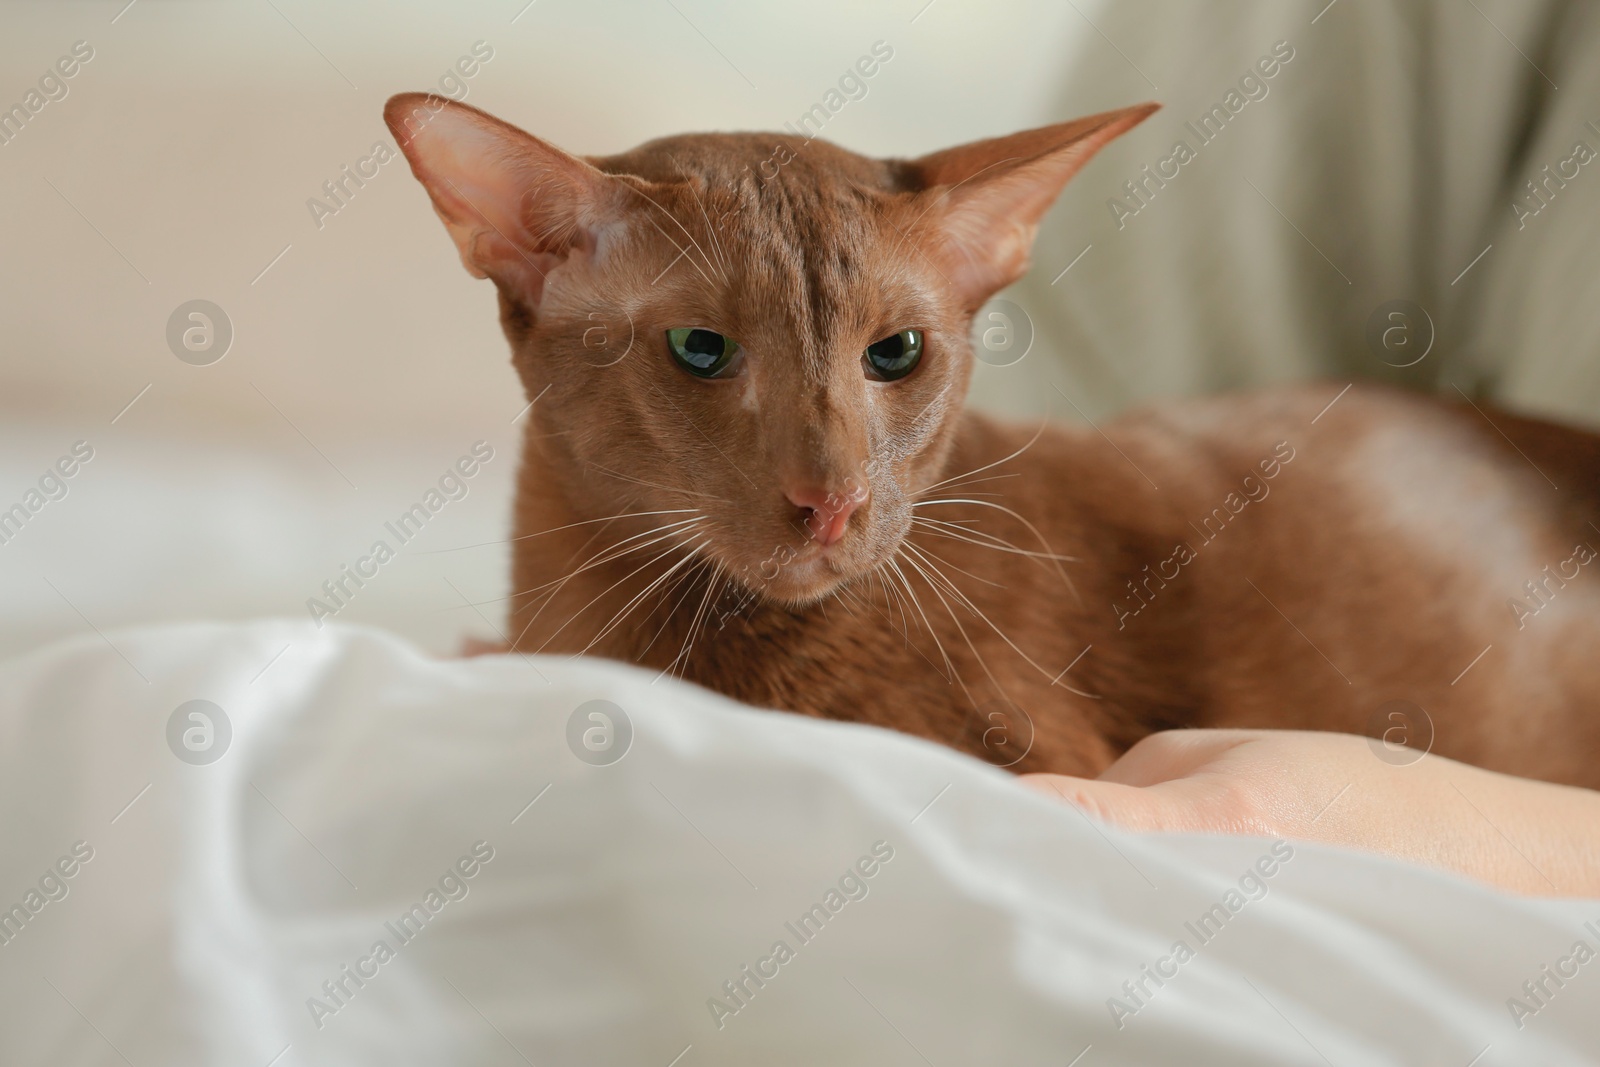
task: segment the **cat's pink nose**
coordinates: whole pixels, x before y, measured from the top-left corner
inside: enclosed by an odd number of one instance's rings
[[[786,498],[799,509],[806,529],[817,542],[824,547],[831,546],[843,538],[849,518],[865,498],[865,493],[848,494],[812,488],[787,490]]]

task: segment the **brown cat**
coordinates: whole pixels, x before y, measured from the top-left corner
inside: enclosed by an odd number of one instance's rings
[[[516,504],[510,643],[520,651],[595,653],[681,675],[755,705],[898,728],[1018,769],[1094,775],[1145,733],[1174,726],[1258,726],[1380,733],[1402,723],[1441,754],[1517,774],[1599,786],[1600,571],[1600,437],[1387,389],[1326,383],[1160,406],[1097,428],[1008,426],[961,408],[971,368],[970,320],[988,298],[1025,272],[1037,223],[1063,185],[1100,147],[1156,110],[1144,105],[904,160],[871,160],[818,140],[764,133],[667,137],[618,156],[578,159],[469,106],[409,93],[391,99],[384,115],[473,275],[494,280],[515,366],[531,402]]]

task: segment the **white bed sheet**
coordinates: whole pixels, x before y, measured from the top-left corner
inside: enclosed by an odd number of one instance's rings
[[[396,637],[352,626],[268,621],[123,630],[62,643],[0,666],[0,909],[19,903],[64,856],[74,875],[0,949],[0,1063],[68,1065],[630,1064],[1097,1065],[1120,1064],[1595,1064],[1600,1044],[1600,962],[1587,963],[1518,1028],[1506,1003],[1600,924],[1600,903],[1516,900],[1451,877],[1360,855],[1298,844],[1204,946],[1190,929],[1273,845],[1258,839],[1127,836],[1026,791],[1002,772],[943,748],[880,730],[764,712],[612,663],[539,658],[431,659]],[[566,740],[570,713],[595,698],[623,707],[635,733],[627,755],[607,767],[580,762]],[[166,740],[173,709],[194,698],[216,702],[232,725],[226,754],[206,766],[180,762]],[[880,859],[807,941],[788,928],[877,845]],[[391,926],[476,847],[472,877],[447,883],[421,931],[402,943]],[[1171,977],[1134,1000],[1122,989],[1184,939],[1195,952]],[[395,957],[361,964],[382,939]],[[722,985],[739,979],[749,993],[740,1005]],[[1138,1009],[1113,1022],[1109,997]],[[373,973],[359,987],[342,972],[347,965]],[[769,973],[761,986],[741,973],[745,964]],[[322,983],[343,980],[338,1003]]]

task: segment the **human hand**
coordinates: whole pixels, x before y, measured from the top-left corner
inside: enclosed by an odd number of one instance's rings
[[[1324,842],[1388,855],[1466,875],[1509,890],[1532,895],[1600,897],[1600,793],[1503,775],[1430,754],[1402,767],[1376,758],[1365,737],[1319,732],[1196,729],[1167,731],[1144,738],[1096,780],[1040,773],[1022,776],[1024,785],[1071,802],[1090,815],[1129,830],[1244,834]]]

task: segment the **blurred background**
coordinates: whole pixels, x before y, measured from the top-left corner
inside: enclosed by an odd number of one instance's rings
[[[655,136],[693,130],[779,129],[818,102],[877,41],[894,50],[867,90],[830,119],[824,136],[861,153],[905,156],[1154,98],[1167,107],[1088,166],[1047,219],[1031,274],[977,323],[988,337],[973,402],[1021,418],[1100,419],[1153,398],[1307,378],[1369,378],[1491,400],[1575,422],[1600,423],[1600,253],[1593,238],[1600,174],[1577,146],[1600,148],[1600,79],[1593,5],[1542,0],[1328,0],[1236,3],[918,0],[744,4],[723,0],[471,0],[443,3],[114,0],[0,7],[0,338],[0,511],[23,503],[30,517],[0,544],[0,656],[71,634],[168,619],[305,616],[307,602],[480,440],[495,458],[341,613],[450,653],[467,634],[493,638],[507,594],[505,533],[523,398],[510,369],[491,284],[468,277],[402,158],[383,165],[340,205],[323,188],[391,141],[379,111],[394,91],[432,89],[466,100],[579,154],[613,153]],[[48,476],[80,441],[93,453],[68,479]]]

